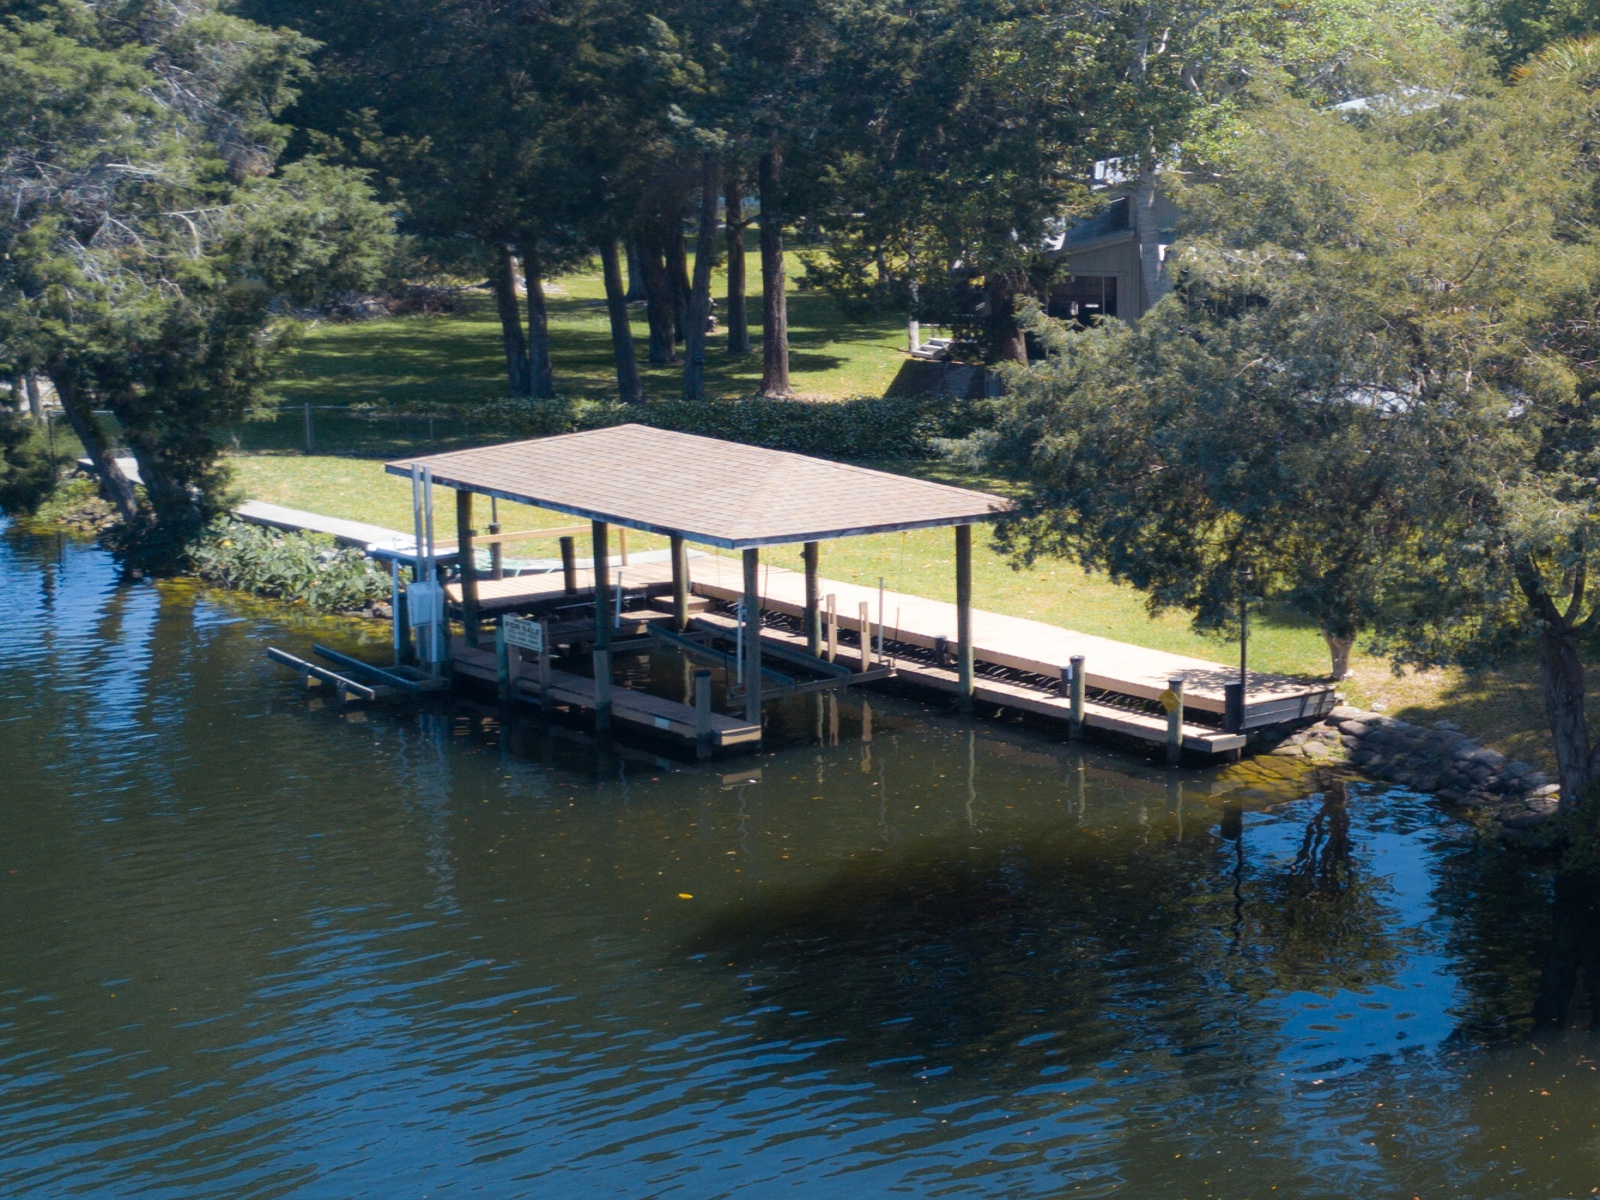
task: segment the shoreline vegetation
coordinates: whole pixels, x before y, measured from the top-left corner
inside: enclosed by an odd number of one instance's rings
[[[227,458],[236,495],[404,530],[411,522],[406,482],[383,474],[381,460],[434,441],[439,449],[473,442],[474,421],[503,430],[503,436],[538,436],[553,419],[586,427],[620,419],[604,399],[610,353],[600,341],[587,349],[582,330],[605,323],[598,273],[568,275],[551,292],[556,376],[578,385],[570,400],[506,402],[498,323],[487,294],[468,289],[454,311],[318,325],[289,351],[274,394],[281,406],[274,421],[245,424],[236,451]],[[849,404],[862,414],[850,424],[853,462],[1004,494],[1016,483],[933,456],[939,438],[961,435],[979,403],[926,398],[871,399],[862,393],[883,390],[904,357],[904,329],[895,318],[851,319],[824,293],[793,293],[794,335],[814,356],[796,359],[799,401],[738,403],[759,373],[759,321],[751,356],[708,355],[708,389],[717,412],[691,431],[758,440],[816,454],[827,420]],[[1358,644],[1341,691],[1352,705],[1423,725],[1448,720],[1513,758],[1553,770],[1535,662],[1523,655],[1472,673],[1458,668],[1398,672]],[[1227,663],[1237,662],[1238,642],[1195,632],[1181,611],[1150,617],[1142,594],[1060,560],[1017,572],[982,536],[975,547],[975,590],[979,607]],[[844,541],[825,549],[826,570],[845,580],[950,599],[954,552],[936,532]],[[1249,659],[1254,669],[1305,677],[1326,677],[1327,646],[1310,624],[1270,604],[1252,617]],[[38,518],[92,533],[103,526],[110,510],[81,479],[60,490],[74,502],[45,509]],[[689,411],[672,387],[677,368],[645,369],[646,392],[662,398],[622,410],[621,419],[650,419],[650,409],[682,420]],[[508,531],[568,524],[563,516],[506,504],[498,517]],[[362,406],[362,430],[341,429],[322,406]],[[305,453],[300,409],[317,405],[314,453]],[[806,420],[762,418],[756,409],[786,406],[815,415]],[[925,413],[920,445],[908,445],[902,433]],[[318,546],[276,551],[297,559],[329,549]],[[629,316],[644,333],[644,310],[635,305]],[[639,538],[638,549],[652,549],[660,539]],[[451,415],[471,418],[452,430]]]

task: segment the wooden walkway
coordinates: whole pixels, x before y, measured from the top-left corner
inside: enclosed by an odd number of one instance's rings
[[[1224,685],[1238,679],[1238,669],[1184,655],[1140,647],[1039,622],[974,609],[973,618],[974,660],[1056,680],[1074,656],[1083,655],[1088,688],[1140,700],[1156,701],[1172,678],[1183,677],[1185,708],[1221,715],[1225,708]],[[1333,687],[1259,672],[1249,672],[1244,727],[1249,729],[1320,715],[1333,707]],[[890,641],[934,651],[941,641],[953,647],[956,639],[956,605],[887,590],[883,597],[884,635]],[[579,570],[576,594],[565,594],[561,575],[478,581],[480,610],[485,614],[579,602],[593,595],[592,572]],[[742,565],[733,558],[705,554],[689,560],[692,593],[718,601],[737,602],[742,596]],[[798,619],[804,614],[804,574],[763,564],[759,581],[763,609]],[[822,579],[820,594],[835,596],[840,629],[860,633],[860,604],[867,603],[874,634],[879,616],[879,594],[875,588]],[[1066,704],[1040,689],[978,677],[977,698],[1024,709],[1047,708],[1053,715]],[[1100,720],[1091,722],[1152,741],[1164,738],[1165,723],[1160,717],[1101,704]],[[670,565],[651,562],[619,571],[625,598],[670,593]],[[954,691],[954,671],[902,661],[899,673],[941,689],[946,674]],[[1232,748],[1210,742],[1229,736],[1196,725],[1193,738],[1206,738],[1208,750]],[[453,603],[460,603],[459,586],[446,588]]]

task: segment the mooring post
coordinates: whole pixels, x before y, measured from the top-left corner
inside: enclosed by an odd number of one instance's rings
[[[1070,657],[1070,705],[1069,728],[1072,739],[1081,739],[1083,735],[1084,712],[1086,693],[1085,656],[1078,655]]]
[[[609,528],[606,522],[592,521],[594,588],[595,641],[592,653],[596,704],[595,717],[597,735],[603,737],[610,732],[612,713],[612,685],[611,662],[612,627],[609,573]]]
[[[577,576],[575,538],[568,536],[563,536],[559,540],[563,574],[563,590],[568,596],[577,593]]]
[[[504,579],[503,546],[498,537],[502,530],[501,525],[498,520],[498,499],[491,496],[491,520],[488,526],[488,533],[495,538],[490,547],[490,579],[498,581]]]
[[[1242,733],[1244,729],[1245,685],[1242,681],[1224,683],[1224,731],[1230,733]]]
[[[862,673],[869,672],[873,666],[871,623],[869,601],[860,601],[858,615],[860,630],[860,669]]]
[[[971,713],[973,706],[974,680],[974,656],[972,638],[972,530],[970,523],[955,526],[958,680],[958,709],[963,713]]]
[[[463,622],[468,646],[478,647],[480,634],[478,622],[479,610],[476,563],[473,542],[476,531],[472,528],[473,494],[464,488],[456,491],[456,506],[458,550],[458,566],[461,585]]]
[[[1183,677],[1173,677],[1168,680],[1168,692],[1162,696],[1162,702],[1167,711],[1166,759],[1168,766],[1176,766],[1180,763],[1182,748],[1182,730],[1184,706],[1183,699],[1184,681]]]
[[[400,580],[400,571],[398,557],[390,558],[391,574],[391,608],[393,661],[396,667],[406,663],[409,638],[409,629],[405,622],[404,589]]]
[[[743,642],[746,703],[746,718],[748,722],[760,726],[762,717],[762,680],[760,634],[761,628],[759,582],[760,552],[757,547],[743,550],[744,616],[745,627]]]
[[[670,535],[670,548],[672,580],[673,629],[681,634],[687,629],[689,621],[688,605],[689,591],[689,573],[686,542],[680,535]]]
[[[696,718],[696,754],[699,759],[709,758],[712,750],[712,729],[711,716],[712,682],[710,669],[699,668],[694,671],[693,695]]]
[[[618,530],[618,543],[619,565],[625,567],[629,565],[628,539],[628,530],[626,526],[620,526]]]
[[[537,666],[537,681],[540,693],[540,707],[543,712],[548,713],[553,709],[551,666],[551,636],[550,623],[542,619],[539,623],[540,631],[540,648]]]
[[[805,575],[804,588],[804,625],[808,652],[815,657],[820,657],[822,644],[821,614],[819,603],[819,542],[804,542],[802,555]]]
[[[512,694],[511,649],[506,639],[505,622],[507,618],[503,616],[495,625],[496,682],[499,699],[503,703],[509,702]]]
[[[837,658],[838,634],[837,596],[830,593],[826,598],[826,660],[832,664]]]

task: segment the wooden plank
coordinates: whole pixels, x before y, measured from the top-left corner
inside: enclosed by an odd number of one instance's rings
[[[587,526],[573,525],[481,535],[475,539],[477,545],[487,546],[525,541],[580,535],[589,531]]]
[[[696,708],[650,694],[625,688],[613,689],[611,699],[613,720],[695,741],[699,730],[699,715]],[[558,671],[550,671],[550,696],[557,702],[593,712],[595,705],[594,679]],[[712,741],[721,747],[758,742],[761,736],[760,726],[712,712],[709,717]],[[523,678],[517,681],[521,691],[538,695],[537,681]]]

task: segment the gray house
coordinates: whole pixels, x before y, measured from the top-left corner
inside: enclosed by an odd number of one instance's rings
[[[1135,322],[1164,292],[1165,277],[1150,296],[1142,266],[1150,254],[1160,263],[1175,235],[1178,210],[1160,191],[1155,192],[1149,226],[1157,230],[1154,245],[1142,242],[1131,211],[1133,197],[1127,194],[1116,196],[1096,215],[1068,226],[1048,244],[1051,252],[1065,257],[1070,276],[1052,285],[1047,301],[1048,314],[1057,319],[1084,321],[1101,314]]]

